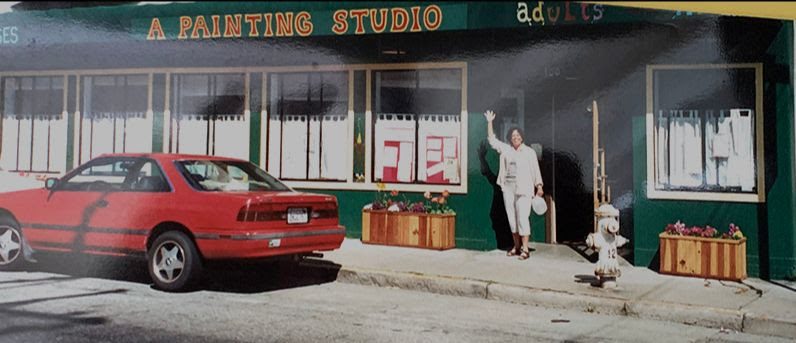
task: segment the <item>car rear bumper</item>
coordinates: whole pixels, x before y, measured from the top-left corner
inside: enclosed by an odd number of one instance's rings
[[[339,225],[334,227],[308,228],[303,230],[243,232],[233,233],[227,232],[221,233],[203,232],[194,234],[198,248],[205,259],[257,258],[282,255],[305,253],[316,251],[325,251],[339,249],[345,237],[345,228]]]

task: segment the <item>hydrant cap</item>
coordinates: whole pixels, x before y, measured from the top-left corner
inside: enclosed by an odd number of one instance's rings
[[[619,215],[619,210],[614,207],[610,204],[604,204],[600,206],[599,206],[597,210],[595,210],[595,214],[599,217],[618,217]]]

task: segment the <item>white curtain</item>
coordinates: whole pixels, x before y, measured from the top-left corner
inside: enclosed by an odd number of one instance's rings
[[[668,117],[663,117],[662,112],[658,119],[655,138],[656,138],[656,161],[657,183],[658,189],[669,183],[669,161],[668,148],[669,132]]]
[[[670,139],[669,143],[670,157],[670,184],[673,186],[696,187],[702,184],[703,163],[701,119],[695,116],[695,111],[689,111],[689,117],[677,116],[671,119],[670,124]],[[683,111],[679,111],[681,115]]]
[[[89,131],[91,139],[88,142],[84,141],[84,143],[92,143],[92,152],[90,158],[93,158],[106,153],[112,153],[114,148],[113,139],[115,129],[112,117],[103,115],[98,118],[96,116],[93,120],[93,131]],[[121,144],[121,139],[117,135],[117,141]]]
[[[720,149],[721,144],[717,138],[717,137],[721,136],[716,133],[718,126],[718,118],[714,117],[710,111],[705,124],[705,135],[704,139],[705,145],[705,177],[707,185],[718,185],[718,175],[717,162],[722,159]]]
[[[375,166],[375,179],[381,179],[388,182],[410,182],[414,181],[414,150],[416,123],[413,115],[409,114],[379,114],[376,121],[374,138],[375,138],[374,164]],[[397,168],[395,179],[385,178],[385,169],[390,169]]]
[[[248,122],[244,115],[221,115],[215,122],[214,126],[215,134],[215,156],[232,157],[247,160],[249,159],[249,129]]]
[[[307,179],[320,179],[321,151],[321,118],[318,116],[311,116],[308,118],[309,122],[309,137],[307,137],[308,141],[308,161],[309,165]]]
[[[281,177],[281,144],[282,122],[279,115],[275,114],[270,115],[268,127],[268,161],[267,170],[272,176]]]
[[[307,139],[307,115],[285,115],[282,125],[282,154],[281,177],[289,179],[307,179],[307,152],[308,148]]]
[[[728,172],[727,183],[730,186],[740,186],[743,191],[750,191],[754,188],[755,184],[754,143],[753,124],[753,118],[754,114],[752,110],[730,109],[731,143],[732,149],[727,161],[727,168]]]
[[[348,141],[348,127],[346,115],[323,115],[323,125],[322,146],[321,175],[323,179],[342,180],[346,180],[346,169],[348,148],[347,139]]]
[[[48,171],[61,173],[65,171],[66,157],[66,134],[67,120],[60,116],[23,116],[18,119],[14,115],[3,117],[2,145],[3,149],[0,159],[0,168],[7,170],[16,170],[42,172]],[[33,152],[33,162],[31,166],[31,152]],[[33,135],[30,134],[33,127]]]
[[[29,170],[30,166],[31,144],[32,140],[31,129],[33,125],[33,119],[29,116],[30,119],[23,119],[18,122],[19,131],[18,134],[18,153],[17,158],[19,170]]]
[[[7,171],[16,169],[18,136],[19,134],[18,130],[19,122],[14,116],[8,116],[3,117],[2,144],[2,151],[0,151],[0,168]]]
[[[152,118],[145,117],[145,113],[138,113],[136,116],[128,116],[126,123],[126,133],[125,152],[140,153],[152,151]]]
[[[458,115],[420,115],[418,122],[418,180],[436,183],[459,183],[460,141],[461,126]]]
[[[203,115],[182,115],[178,117],[178,127],[179,133],[177,138],[178,142],[177,144],[178,148],[177,152],[183,154],[196,154],[203,155],[207,154],[207,117]]]

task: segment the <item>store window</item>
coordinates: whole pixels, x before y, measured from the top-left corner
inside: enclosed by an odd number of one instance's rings
[[[51,173],[63,172],[65,167],[67,118],[65,118],[64,85],[64,76],[20,77],[3,77],[2,82],[3,91],[2,140],[0,147],[0,168],[12,171]]]
[[[651,66],[648,70],[648,81],[651,86],[651,96],[649,100],[648,129],[648,139],[652,149],[650,197],[709,200],[763,201],[761,182],[763,165],[761,140],[762,116],[762,67],[758,65],[705,65],[699,66]]]
[[[249,134],[248,119],[244,111],[246,98],[245,75],[241,73],[232,74],[179,74],[173,76],[172,87],[173,110],[176,127],[176,142],[172,143],[175,151],[181,153],[223,156],[249,159]]]
[[[462,136],[462,69],[421,69],[419,70],[383,70],[373,71],[373,163],[372,181],[390,183],[456,185],[461,184]]]
[[[79,141],[81,145],[81,162],[105,153],[144,152],[150,152],[152,148],[152,118],[148,118],[149,80],[148,75],[101,75],[99,76],[84,76],[81,81],[82,87],[82,125]]]
[[[276,73],[269,74],[269,104],[267,132],[268,136],[268,148],[267,165],[269,173],[285,180],[305,180],[346,181],[349,161],[348,136],[349,81],[347,71],[336,72],[320,72]]]

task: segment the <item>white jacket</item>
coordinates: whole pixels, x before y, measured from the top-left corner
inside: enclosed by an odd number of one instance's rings
[[[488,137],[489,144],[500,154],[500,167],[497,180],[497,184],[503,188],[505,183],[506,175],[508,154],[517,154],[515,158],[517,165],[517,188],[515,192],[518,195],[527,195],[531,196],[535,195],[535,185],[543,185],[543,182],[537,158],[536,152],[531,148],[523,144],[516,150],[511,146],[498,140],[493,134]]]

